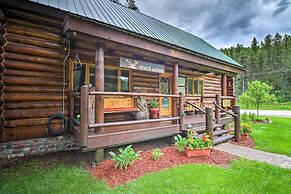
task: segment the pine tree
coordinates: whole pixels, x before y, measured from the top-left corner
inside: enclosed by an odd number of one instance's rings
[[[127,6],[128,8],[133,10],[139,12],[139,9],[136,5],[135,0],[127,0]]]

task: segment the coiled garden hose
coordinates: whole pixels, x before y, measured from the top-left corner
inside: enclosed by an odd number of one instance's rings
[[[58,113],[54,114],[49,117],[47,130],[53,135],[55,136],[59,136],[62,135],[67,127],[68,123],[68,119],[61,113]],[[61,128],[57,130],[53,129],[51,125],[52,125],[52,121],[55,119],[61,119],[62,121],[62,126]]]

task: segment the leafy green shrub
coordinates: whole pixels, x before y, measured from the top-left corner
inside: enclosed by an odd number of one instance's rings
[[[240,131],[241,129],[241,133],[245,134],[249,134],[248,135],[252,133],[252,124],[250,123],[241,122],[241,127]]]
[[[192,150],[198,148],[204,149],[206,148],[210,148],[212,146],[212,142],[209,138],[209,135],[207,134],[203,134],[201,138],[199,137],[188,136],[187,139],[187,145],[186,147]]]
[[[255,113],[251,113],[247,114],[248,113],[244,113],[242,114],[241,115],[241,121],[247,123],[251,122],[251,123],[255,122],[258,117],[257,117]]]
[[[113,152],[109,152],[109,153],[112,157],[115,162],[115,168],[119,167],[121,170],[124,169],[126,170],[128,166],[133,165],[135,161],[139,159],[141,151],[135,152],[132,147],[132,145],[128,145],[125,149],[120,148],[119,150],[120,154],[118,155]]]
[[[159,105],[158,101],[154,100],[153,99],[150,103],[150,108],[158,108],[159,106]]]
[[[181,136],[182,135],[178,135],[174,137],[175,143],[176,147],[177,145],[177,150],[180,152],[184,152],[184,150],[187,144],[187,139]]]
[[[153,150],[152,153],[152,159],[154,160],[158,160],[163,154],[161,150],[157,148]]]

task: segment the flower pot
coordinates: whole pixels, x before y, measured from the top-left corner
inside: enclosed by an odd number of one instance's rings
[[[159,118],[159,109],[157,108],[152,108],[149,110],[150,116],[151,119],[155,119]]]
[[[186,147],[184,151],[184,152],[187,157],[200,156],[210,156],[211,151],[211,147],[203,149],[199,148],[197,148],[192,150]]]
[[[248,136],[248,134],[247,133],[243,133],[242,135],[241,133],[241,141],[246,141],[246,140]]]

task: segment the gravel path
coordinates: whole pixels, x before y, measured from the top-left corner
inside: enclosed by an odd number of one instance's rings
[[[280,117],[291,118],[291,111],[283,110],[260,110],[259,112],[260,116],[271,116]],[[241,113],[255,113],[256,115],[256,110],[241,110]]]
[[[287,168],[291,169],[291,158],[287,156],[283,155],[266,152],[249,148],[236,145],[229,143],[224,143],[218,145],[214,147],[214,149],[226,152],[240,157],[245,158],[252,160],[266,163],[278,166],[283,168]]]

